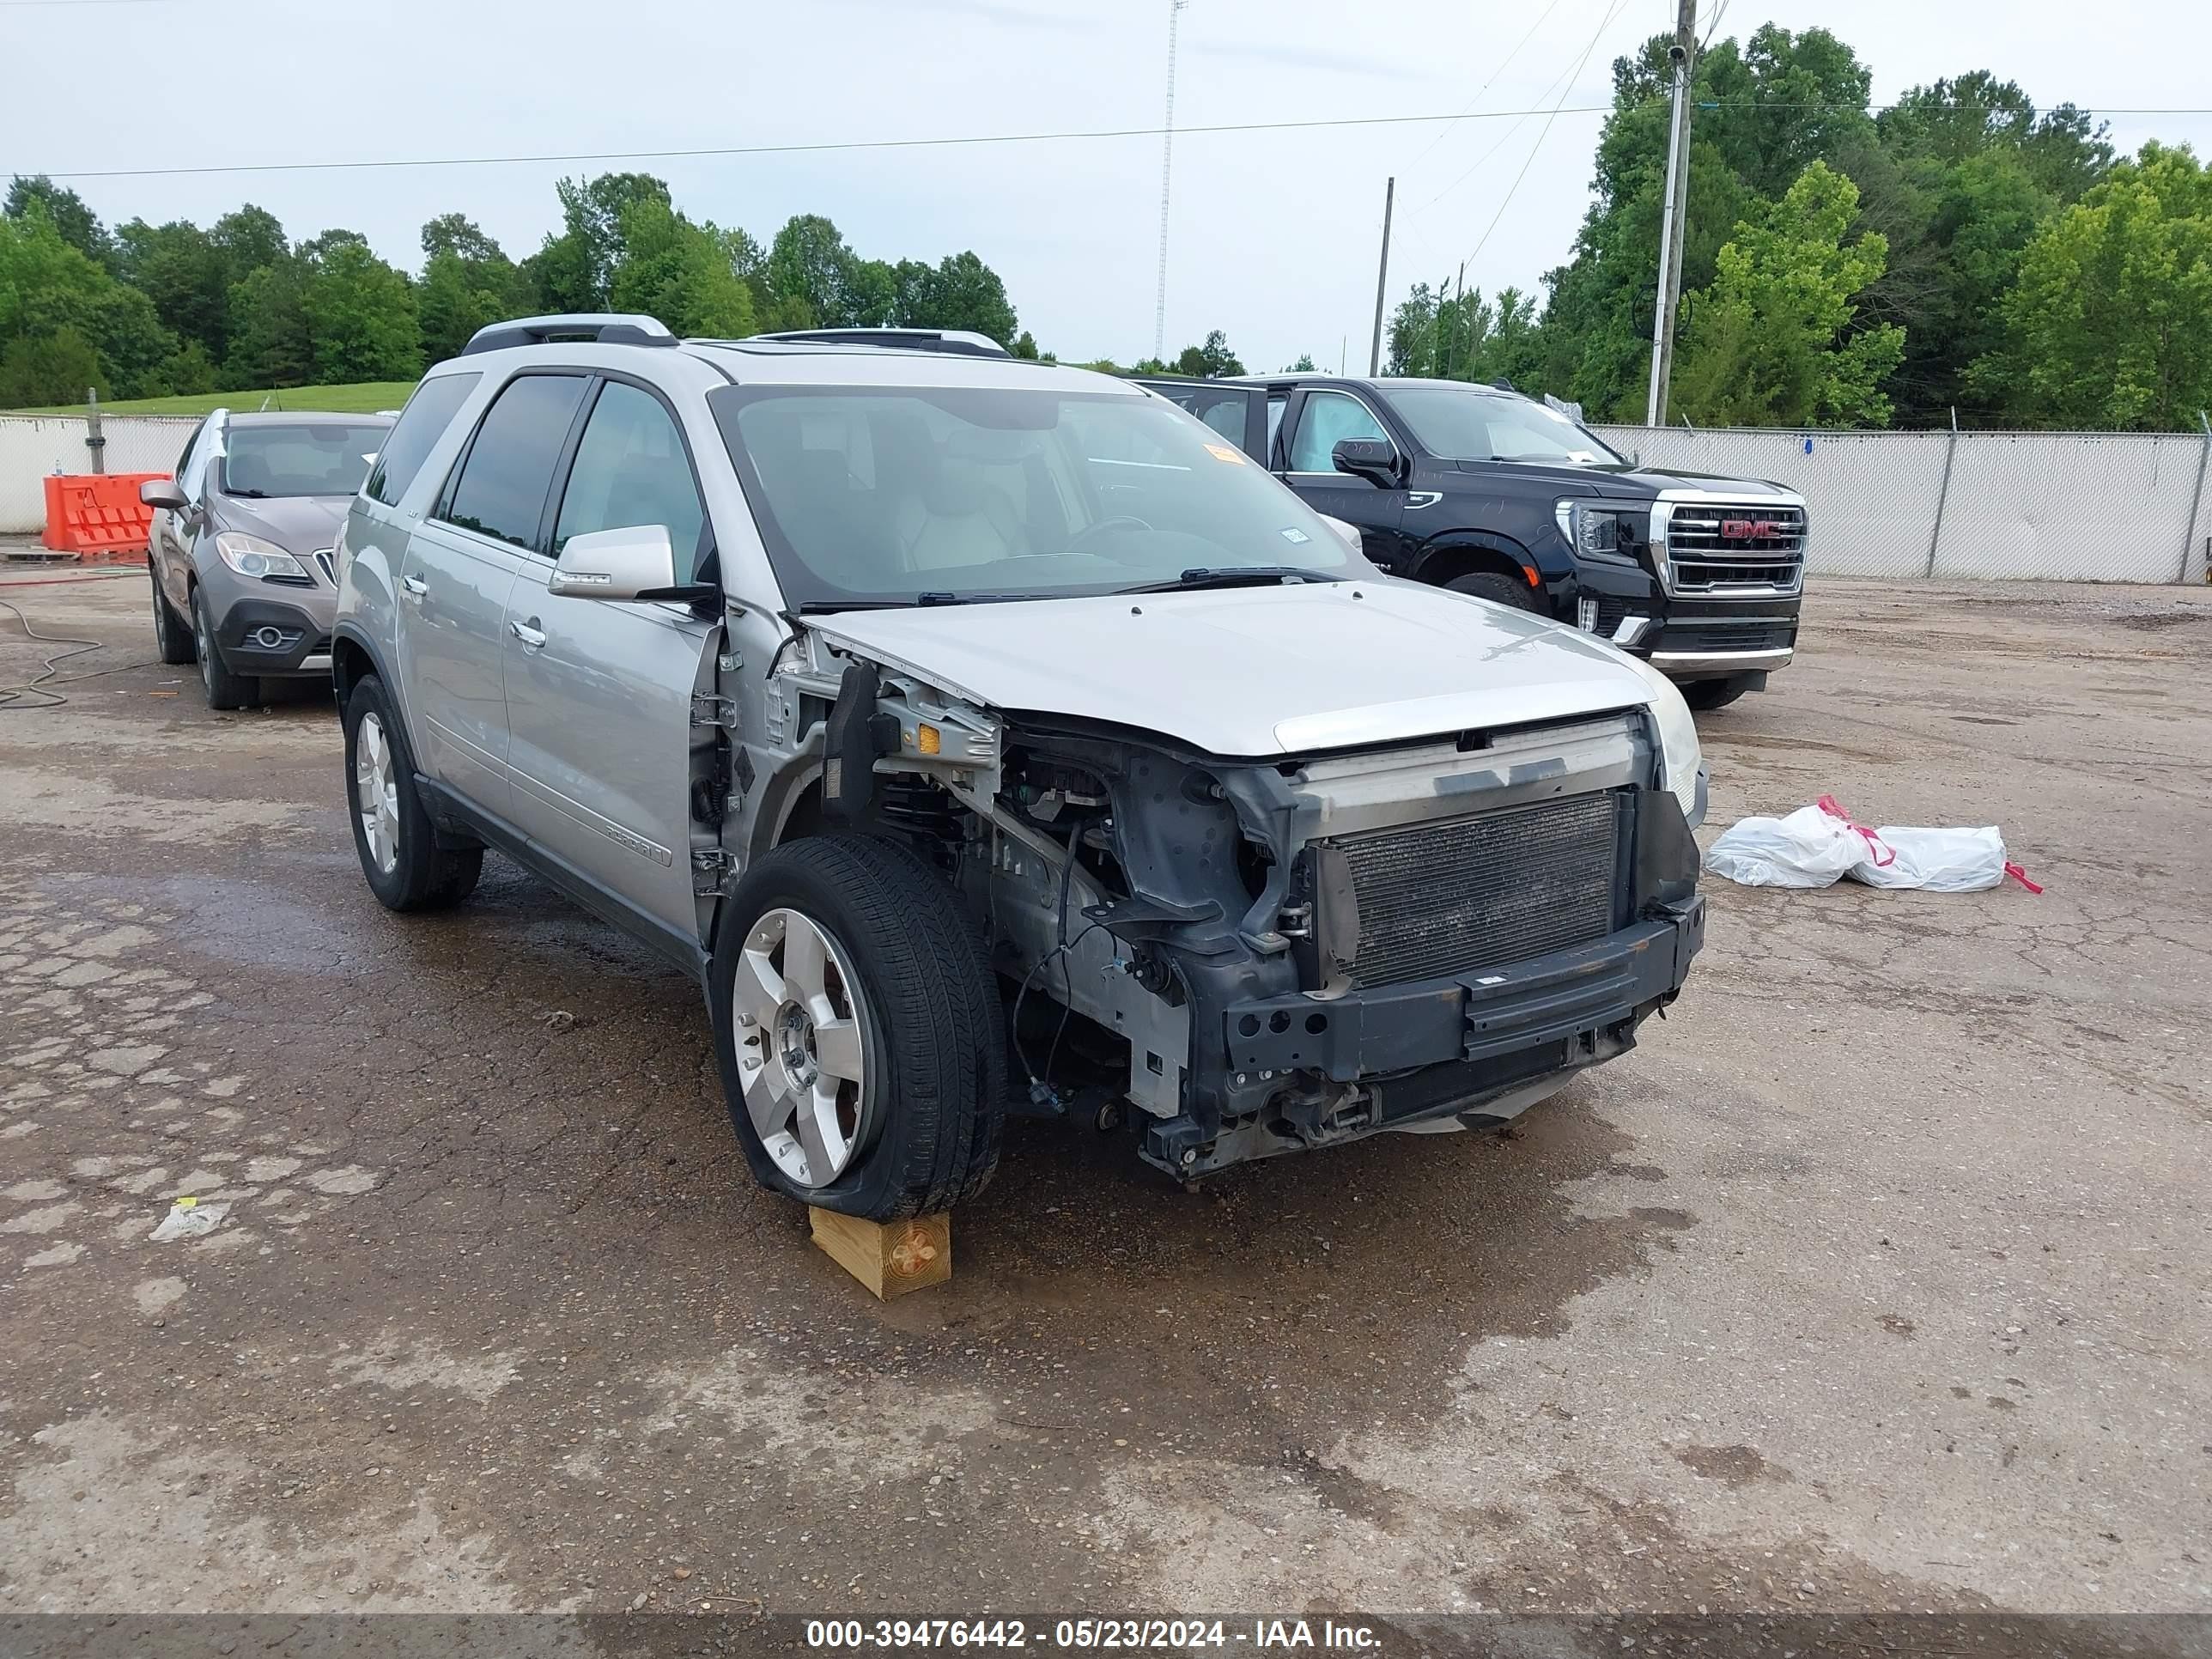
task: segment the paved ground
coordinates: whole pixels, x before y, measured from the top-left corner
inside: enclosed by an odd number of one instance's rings
[[[354,866],[328,700],[219,716],[152,653],[143,576],[0,588],[45,630],[96,636],[64,708],[0,712],[0,1612],[696,1607],[869,1613],[1084,1604],[1100,1609],[2212,1609],[2207,975],[2212,973],[2212,594],[2159,590],[1820,585],[1798,666],[1705,726],[1720,825],[1832,791],[1869,821],[1999,823],[2045,895],[1716,892],[1708,947],[1686,995],[1637,1053],[1549,1102],[1511,1139],[1395,1137],[1240,1172],[1196,1197],[1167,1187],[1088,1133],[1018,1132],[994,1188],[957,1221],[952,1285],[879,1307],[808,1245],[799,1213],[754,1189],[732,1144],[695,991],[506,864],[452,917],[402,921],[376,908]],[[173,1194],[231,1206],[208,1237],[150,1242]],[[0,611],[0,684],[36,671],[14,618]]]

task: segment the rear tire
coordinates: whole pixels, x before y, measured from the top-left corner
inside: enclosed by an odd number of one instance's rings
[[[465,898],[480,878],[483,848],[441,847],[416,787],[411,757],[379,679],[371,673],[356,683],[343,712],[345,774],[354,840],[365,878],[375,896],[388,908],[402,913],[451,907]]]
[[[154,627],[159,658],[166,665],[179,665],[193,663],[197,653],[192,632],[176,614],[161,585],[159,572],[149,553],[149,572]]]
[[[1745,695],[1747,688],[1735,681],[1726,679],[1712,679],[1689,683],[1680,687],[1686,705],[1694,711],[1709,712],[1726,707]]]
[[[1542,614],[1545,610],[1538,590],[1528,586],[1524,579],[1490,571],[1479,571],[1456,577],[1443,585],[1449,589],[1528,612]]]
[[[1004,1013],[983,948],[943,878],[901,845],[853,834],[832,834],[789,842],[753,864],[723,908],[709,983],[717,1052],[727,1104],[747,1161],[762,1185],[809,1205],[878,1221],[943,1211],[981,1191],[995,1169],[1005,1116]]]
[[[195,648],[201,667],[201,678],[210,708],[226,711],[251,706],[261,701],[258,677],[240,676],[232,672],[222,657],[201,589],[194,588],[191,599]]]

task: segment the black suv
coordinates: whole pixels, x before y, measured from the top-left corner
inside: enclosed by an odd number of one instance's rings
[[[1802,497],[1774,483],[1638,468],[1561,411],[1510,390],[1445,380],[1298,376],[1215,380],[1143,380],[1273,471],[1314,508],[1358,527],[1367,556],[1389,571],[1543,614],[1603,636],[1677,680],[1692,708],[1713,709],[1765,684],[1767,674],[1791,660],[1800,613],[1807,516]]]

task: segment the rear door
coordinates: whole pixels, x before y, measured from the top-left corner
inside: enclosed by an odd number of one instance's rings
[[[1285,443],[1285,480],[1310,507],[1358,526],[1366,557],[1387,570],[1400,570],[1407,563],[1401,530],[1406,492],[1402,487],[1385,487],[1336,470],[1332,455],[1336,443],[1346,439],[1376,439],[1390,443],[1401,459],[1401,476],[1404,476],[1405,453],[1375,410],[1360,397],[1347,390],[1309,387],[1295,395],[1282,419],[1289,426]]]
[[[647,386],[611,377],[598,383],[554,496],[550,535],[542,550],[523,562],[507,598],[503,676],[510,736],[507,759],[514,821],[526,835],[669,939],[696,945],[701,936],[690,860],[693,693],[711,688],[708,659],[720,623],[677,603],[611,601],[550,594],[546,587],[560,549],[571,536],[630,526],[663,526],[676,550],[678,582],[691,580],[713,546],[702,493],[684,436],[671,407]]]
[[[399,574],[397,634],[400,677],[410,690],[420,767],[477,808],[502,821],[511,818],[507,703],[501,679],[507,599],[519,572],[537,562],[555,473],[579,417],[590,377],[580,372],[524,372],[508,382],[492,401],[429,512],[410,538]]]
[[[1266,388],[1213,381],[1146,377],[1135,381],[1169,398],[1264,466],[1267,465],[1269,429]]]

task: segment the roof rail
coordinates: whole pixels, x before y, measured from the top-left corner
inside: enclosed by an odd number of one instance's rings
[[[608,344],[675,346],[678,339],[658,319],[635,313],[573,313],[524,318],[492,324],[478,330],[463,348],[461,356],[561,340],[580,340]]]
[[[1012,356],[1005,348],[981,333],[968,331],[879,327],[856,327],[780,331],[750,337],[757,341],[843,344],[908,349],[1002,359]]]

